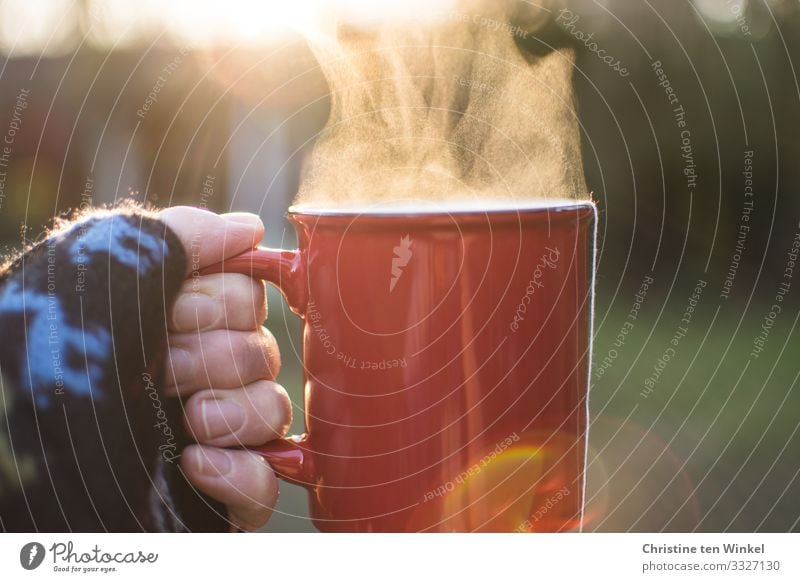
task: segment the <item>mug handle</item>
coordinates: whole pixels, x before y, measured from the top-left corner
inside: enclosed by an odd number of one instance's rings
[[[219,273],[239,273],[269,282],[281,292],[291,311],[302,318],[305,312],[307,302],[304,275],[304,259],[301,251],[258,247],[201,269],[197,274],[204,275]],[[273,440],[262,446],[248,448],[262,456],[272,467],[278,476],[290,482],[305,486],[314,486],[312,458],[304,446],[308,437],[307,433]]]

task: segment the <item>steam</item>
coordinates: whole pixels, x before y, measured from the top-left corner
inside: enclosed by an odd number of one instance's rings
[[[465,0],[438,14],[432,23],[396,19],[362,28],[339,26],[332,17],[327,31],[317,31],[309,39],[330,85],[332,102],[329,120],[314,149],[309,170],[296,202],[320,206],[355,206],[413,201],[477,200],[512,201],[587,198],[580,153],[580,141],[571,82],[573,59],[572,50],[561,48],[536,56],[519,49],[518,41],[534,37],[535,33],[511,24],[515,3],[504,0]]]

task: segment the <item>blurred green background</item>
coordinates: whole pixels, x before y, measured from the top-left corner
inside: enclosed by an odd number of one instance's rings
[[[800,4],[792,0],[571,0],[544,2],[552,17],[544,27],[520,42],[520,50],[545,51],[547,45],[574,44],[578,55],[574,76],[587,181],[601,210],[591,402],[587,529],[603,531],[784,531],[800,529],[799,361],[800,269],[788,278],[792,244],[800,234],[800,87],[794,59],[800,56]],[[0,238],[9,250],[39,235],[53,217],[82,203],[103,204],[129,197],[159,205],[202,204],[219,211],[246,210],[260,213],[267,226],[266,245],[291,247],[295,239],[283,216],[297,189],[307,155],[328,114],[327,86],[304,42],[272,17],[280,4],[240,1],[222,3],[2,0],[0,8],[0,135],[15,127],[0,197]],[[278,294],[270,290],[270,325],[284,353],[282,379],[295,404],[294,432],[303,431],[299,322],[283,308]],[[284,484],[276,513],[266,531],[312,531],[303,490]],[[662,69],[684,112],[693,155],[689,161],[675,113],[657,69]],[[698,281],[704,282],[688,326],[681,322]],[[629,75],[623,76],[598,57],[599,49],[621,61]],[[769,317],[782,283],[787,284],[777,317]],[[28,105],[13,125],[20,94]],[[687,185],[687,162],[697,176],[694,188]],[[641,308],[634,322],[627,317],[637,300]],[[681,326],[687,330],[674,347],[670,342]],[[157,86],[156,98],[145,112],[142,106]],[[745,196],[746,179],[752,179],[752,196]],[[644,297],[641,283],[652,279]]]

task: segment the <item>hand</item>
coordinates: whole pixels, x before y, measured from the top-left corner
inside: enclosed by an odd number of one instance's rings
[[[188,257],[187,278],[171,312],[167,374],[167,394],[185,397],[185,425],[198,443],[183,450],[181,465],[189,480],[200,490],[227,505],[233,529],[251,530],[260,527],[269,519],[277,497],[277,480],[270,466],[254,452],[224,448],[261,444],[283,435],[291,423],[291,404],[285,390],[274,381],[280,366],[280,357],[275,339],[262,324],[267,314],[264,283],[240,274],[189,275],[200,269],[253,247],[262,239],[264,227],[257,216],[245,213],[217,214],[191,207],[172,207],[161,212],[160,217],[181,238]]]

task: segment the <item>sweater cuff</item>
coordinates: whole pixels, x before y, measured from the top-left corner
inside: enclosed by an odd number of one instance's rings
[[[167,317],[185,278],[187,258],[180,240],[155,214],[133,206],[93,212],[61,225],[6,266],[0,281],[0,337],[4,337],[4,349],[0,351],[0,365],[7,423],[0,423],[0,439],[11,449],[0,454],[27,459],[28,472],[8,475],[0,488],[0,515],[4,527],[16,531],[125,531],[158,530],[180,521],[171,507],[168,472],[175,472],[184,434],[181,414],[163,394],[162,382],[167,340]]]

